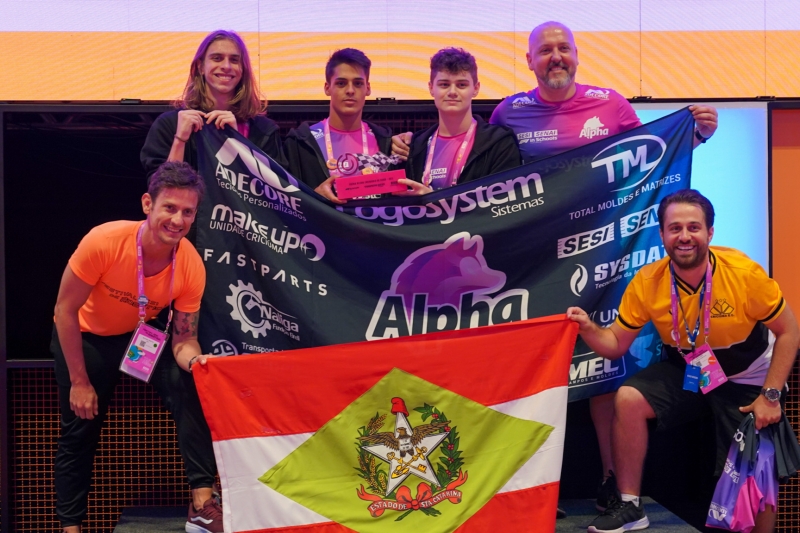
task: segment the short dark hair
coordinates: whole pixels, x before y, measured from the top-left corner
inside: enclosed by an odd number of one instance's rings
[[[439,51],[431,57],[430,64],[430,81],[432,82],[438,72],[445,71],[451,74],[456,74],[467,71],[471,74],[474,83],[478,83],[478,72],[476,58],[462,48],[448,47]]]
[[[179,162],[167,161],[159,166],[158,168],[150,178],[148,186],[148,192],[153,202],[155,202],[157,197],[165,188],[186,189],[196,191],[198,198],[198,206],[204,196],[206,188],[203,180],[195,170],[186,162]]]
[[[664,219],[666,211],[669,205],[677,203],[682,203],[696,205],[703,211],[707,228],[713,228],[715,213],[713,206],[709,200],[695,189],[685,189],[671,194],[662,199],[659,205],[657,213],[659,221],[659,227],[663,232],[664,226]]]
[[[335,68],[341,64],[347,64],[356,68],[360,68],[364,71],[367,82],[369,79],[371,61],[362,51],[352,48],[337,49],[330,57],[325,68],[326,81],[329,82],[334,73]]]

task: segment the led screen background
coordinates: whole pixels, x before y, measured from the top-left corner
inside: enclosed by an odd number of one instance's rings
[[[764,267],[769,273],[769,223],[767,106],[761,103],[711,103],[718,109],[720,126],[715,134],[708,142],[694,150],[692,166],[692,187],[697,189],[711,201],[715,209],[715,231],[711,245],[732,247],[741,250]],[[634,104],[634,108],[643,123],[649,122],[684,107],[680,104]]]
[[[445,46],[462,46],[477,56],[482,86],[480,98],[497,99],[532,87],[536,82],[525,61],[529,30],[546,20],[560,20],[575,30],[580,62],[578,81],[614,88],[626,97],[646,95],[656,98],[749,98],[761,95],[800,96],[800,10],[794,0],[565,0],[555,2],[507,0],[207,0],[0,0],[0,70],[5,74],[0,85],[0,101],[104,101],[121,99],[172,100],[181,93],[195,49],[205,34],[217,28],[234,29],[245,37],[261,87],[269,100],[323,100],[324,63],[334,49],[351,46],[364,50],[372,60],[372,98],[427,99],[428,62],[432,53]]]

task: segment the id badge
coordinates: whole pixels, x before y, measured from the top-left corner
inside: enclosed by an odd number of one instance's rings
[[[721,385],[727,381],[727,377],[713,352],[709,346],[706,344],[685,356],[686,364],[700,368],[699,389],[706,394]]]
[[[167,333],[145,323],[140,322],[134,331],[131,340],[123,357],[119,370],[145,382],[149,382],[157,362],[169,337]]]
[[[700,368],[691,364],[687,364],[685,368],[685,374],[684,378],[683,389],[694,393],[698,392],[699,388],[699,384],[701,373]]]

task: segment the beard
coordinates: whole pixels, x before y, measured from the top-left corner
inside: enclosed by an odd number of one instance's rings
[[[708,261],[708,245],[697,244],[696,253],[693,257],[679,257],[676,252],[677,246],[670,248],[667,253],[673,263],[682,270],[690,270],[703,265]]]
[[[570,85],[574,80],[574,71],[570,71],[567,66],[562,63],[561,64],[549,66],[547,71],[544,77],[536,77],[548,87],[555,90],[562,89]],[[557,78],[552,78],[548,75],[552,66],[558,66],[562,68],[566,76],[561,76]]]

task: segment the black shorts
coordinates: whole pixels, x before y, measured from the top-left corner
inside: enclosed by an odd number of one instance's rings
[[[690,392],[683,389],[685,364],[668,360],[644,369],[627,380],[624,385],[637,389],[649,403],[656,415],[656,431],[667,430],[680,425],[712,414],[715,422],[716,448],[716,459],[715,476],[721,474],[730,446],[732,438],[745,415],[739,411],[739,407],[750,405],[758,396],[761,390],[759,386],[739,384],[728,381],[707,394]],[[785,395],[781,395],[783,403]]]

